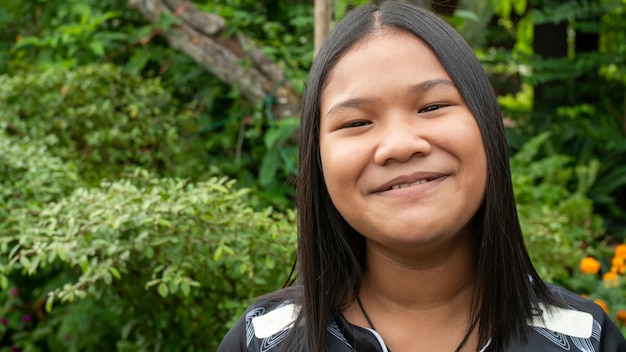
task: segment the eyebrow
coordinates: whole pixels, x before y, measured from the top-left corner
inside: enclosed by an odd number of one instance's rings
[[[409,93],[423,93],[425,92],[441,86],[456,88],[456,85],[451,81],[447,79],[437,79],[424,81],[411,86],[409,89]]]
[[[424,81],[411,86],[410,86],[408,90],[409,94],[424,93],[435,88],[443,86],[446,87],[456,88],[456,85],[451,81],[447,79],[437,79]],[[326,115],[327,119],[329,117],[338,110],[346,108],[356,107],[372,103],[373,101],[367,98],[352,98],[340,102],[334,105],[327,111]]]
[[[334,105],[330,108],[326,114],[327,119],[329,117],[338,110],[345,108],[357,107],[360,106],[365,105],[372,102],[370,99],[364,98],[354,98],[352,99],[347,99],[349,100],[342,101]]]

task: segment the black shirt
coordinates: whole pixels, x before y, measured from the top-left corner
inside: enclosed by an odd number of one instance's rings
[[[525,344],[511,343],[506,351],[533,352],[559,352],[564,351],[579,352],[626,352],[626,341],[620,331],[598,305],[566,290],[555,286],[549,286],[553,292],[569,308],[544,307],[542,320],[537,319],[529,323],[529,338]],[[290,300],[284,300],[277,302],[271,298],[260,300],[248,308],[244,314],[225,337],[218,348],[218,352],[278,352],[281,343],[289,333],[299,308]],[[329,324],[327,330],[327,350],[333,352],[387,352],[388,350],[380,336],[373,330],[353,325],[341,316]],[[487,351],[490,344],[486,344],[480,351]]]

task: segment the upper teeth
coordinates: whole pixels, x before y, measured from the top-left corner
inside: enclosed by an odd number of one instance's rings
[[[429,181],[429,179],[424,179],[408,184],[403,184],[395,185],[391,187],[392,190],[404,188],[425,183]]]

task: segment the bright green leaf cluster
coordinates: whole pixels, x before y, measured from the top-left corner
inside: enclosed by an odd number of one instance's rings
[[[95,304],[108,304],[111,310],[122,312],[119,317],[93,316],[88,320],[110,319],[111,326],[119,326],[102,332],[101,339],[106,335],[112,336],[118,345],[144,349],[162,348],[176,350],[185,346],[194,346],[202,350],[213,350],[230,322],[240,314],[246,300],[278,288],[285,282],[294,258],[295,242],[295,221],[293,213],[279,213],[269,209],[258,211],[252,209],[249,190],[235,188],[233,181],[214,178],[204,182],[191,183],[181,179],[159,178],[139,169],[120,180],[102,182],[99,187],[81,186],[70,166],[49,153],[39,141],[25,142],[4,134],[0,140],[0,174],[3,212],[0,233],[2,284],[5,288],[22,275],[35,276],[52,268],[68,273],[64,280],[50,283],[45,294],[45,314],[68,309],[80,300],[87,300]],[[180,328],[171,329],[173,323]]]

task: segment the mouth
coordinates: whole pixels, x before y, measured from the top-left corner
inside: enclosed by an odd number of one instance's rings
[[[418,181],[411,183],[406,183],[394,185],[389,188],[389,190],[393,190],[411,187],[414,186],[426,183],[431,181],[435,179],[433,178],[428,178],[426,179],[418,180]]]
[[[434,181],[440,181],[448,177],[448,174],[438,173],[416,173],[418,174],[400,176],[395,178],[378,188],[374,193],[379,193],[396,190],[417,186],[425,184]]]

